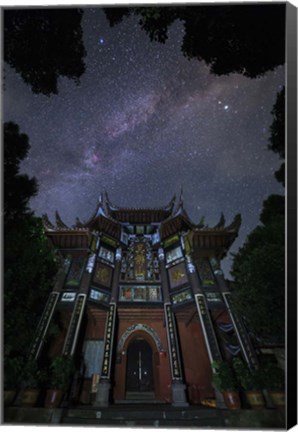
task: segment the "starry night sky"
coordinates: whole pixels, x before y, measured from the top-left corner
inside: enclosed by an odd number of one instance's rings
[[[267,149],[273,107],[277,93],[284,84],[284,68],[280,67],[258,79],[252,79],[236,74],[218,77],[210,74],[207,66],[197,60],[187,60],[179,50],[184,28],[177,22],[171,26],[168,40],[165,45],[150,41],[148,36],[140,29],[137,17],[131,17],[111,29],[101,8],[85,9],[83,20],[86,70],[78,86],[72,81],[62,77],[59,82],[59,94],[52,96],[34,95],[31,90],[11,68],[5,66],[4,120],[18,123],[21,132],[28,134],[31,147],[28,158],[22,163],[22,171],[37,178],[39,189],[38,196],[30,201],[31,207],[38,216],[46,212],[54,223],[54,211],[58,210],[64,222],[72,226],[77,216],[82,221],[87,221],[95,211],[100,193],[107,190],[112,204],[128,207],[159,207],[167,204],[174,194],[178,196],[183,185],[184,206],[193,222],[197,224],[203,215],[208,226],[216,225],[223,211],[228,225],[237,213],[242,214],[242,224],[238,238],[230,249],[235,252],[258,222],[263,200],[271,193],[284,193],[283,189],[273,177],[280,164],[279,157]],[[223,268],[227,277],[231,261],[229,257],[223,261]]]

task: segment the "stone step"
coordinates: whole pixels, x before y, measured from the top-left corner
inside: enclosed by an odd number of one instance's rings
[[[126,392],[126,400],[142,401],[146,400],[153,401],[155,397],[155,393],[153,392]]]
[[[286,425],[284,410],[265,409],[261,410],[244,409],[232,411],[225,409],[219,410],[219,409],[196,406],[190,406],[184,409],[178,409],[170,405],[164,406],[143,405],[127,406],[113,406],[98,409],[90,406],[71,408],[62,408],[50,409],[34,407],[5,407],[4,414],[4,424],[9,424],[13,425],[22,424],[40,424],[51,425],[55,424],[109,426],[125,426],[129,427],[140,426],[186,428],[191,427],[229,429],[233,428],[240,429],[285,429]]]

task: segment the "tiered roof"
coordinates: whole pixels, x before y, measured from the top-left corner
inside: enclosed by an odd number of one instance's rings
[[[161,241],[178,232],[191,232],[191,241],[194,249],[198,248],[203,249],[216,248],[227,250],[235,239],[237,237],[241,223],[241,218],[240,214],[236,215],[234,219],[230,225],[225,226],[225,219],[222,213],[218,223],[213,227],[208,227],[204,222],[204,217],[198,224],[194,224],[190,219],[184,207],[182,190],[175,209],[176,199],[176,195],[171,199],[168,204],[163,207],[157,208],[129,208],[116,206],[112,204],[107,194],[101,194],[99,200],[96,210],[90,219],[84,223],[77,218],[74,226],[68,227],[62,220],[58,212],[56,210],[56,223],[55,225],[50,222],[47,215],[43,215],[43,222],[46,233],[52,240],[56,247],[62,247],[66,248],[75,243],[80,247],[88,247],[88,240],[92,231],[102,231],[120,241],[121,231],[121,226],[123,223],[136,224],[158,224],[160,228]]]

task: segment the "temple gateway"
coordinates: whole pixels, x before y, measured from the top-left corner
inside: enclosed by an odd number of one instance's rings
[[[205,225],[203,220],[197,225],[193,224],[184,209],[182,195],[177,201],[175,197],[163,208],[125,208],[113,206],[106,194],[101,196],[96,211],[87,223],[82,223],[78,220],[74,227],[65,226],[57,212],[55,226],[44,214],[43,221],[46,234],[62,259],[63,264],[44,310],[30,354],[42,361],[43,355],[50,359],[62,354],[73,355],[77,369],[73,385],[77,403],[97,406],[138,401],[148,401],[183,406],[200,403],[209,398],[219,397],[212,385],[212,361],[222,359],[228,359],[241,353],[244,359],[251,367],[255,366],[257,359],[241,320],[234,311],[231,294],[220,267],[220,262],[237,236],[241,221],[240,215],[236,216],[230,225],[226,226],[223,214],[218,224],[212,228]],[[62,330],[53,338],[46,337],[52,323],[58,320]]]

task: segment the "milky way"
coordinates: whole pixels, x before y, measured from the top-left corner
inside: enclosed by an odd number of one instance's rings
[[[267,148],[272,118],[271,112],[277,93],[284,85],[284,68],[280,67],[259,79],[251,79],[235,74],[219,77],[210,74],[207,66],[202,62],[186,59],[179,50],[184,29],[181,24],[172,24],[166,44],[151,42],[146,34],[140,29],[136,18],[129,18],[111,29],[101,9],[85,9],[83,21],[84,42],[87,53],[86,70],[78,85],[67,79],[60,79],[58,96],[34,95],[15,72],[6,66],[4,101],[4,119],[18,123],[22,132],[28,134],[31,146],[30,152],[22,167],[23,171],[38,178],[39,195],[30,202],[37,215],[47,213],[52,221],[56,209],[66,224],[73,225],[77,216],[83,221],[89,219],[95,210],[100,192],[106,190],[115,205],[138,207],[157,207],[165,205],[183,187],[185,208],[193,222],[197,224],[203,215],[207,224],[211,226],[217,223],[223,211],[228,224],[236,213],[241,213],[243,221],[238,238],[230,250],[236,251],[250,231],[257,225],[263,200],[271,193],[283,193],[281,186],[275,181],[274,172],[280,165],[278,157]],[[227,274],[232,259],[228,257],[222,265]]]

